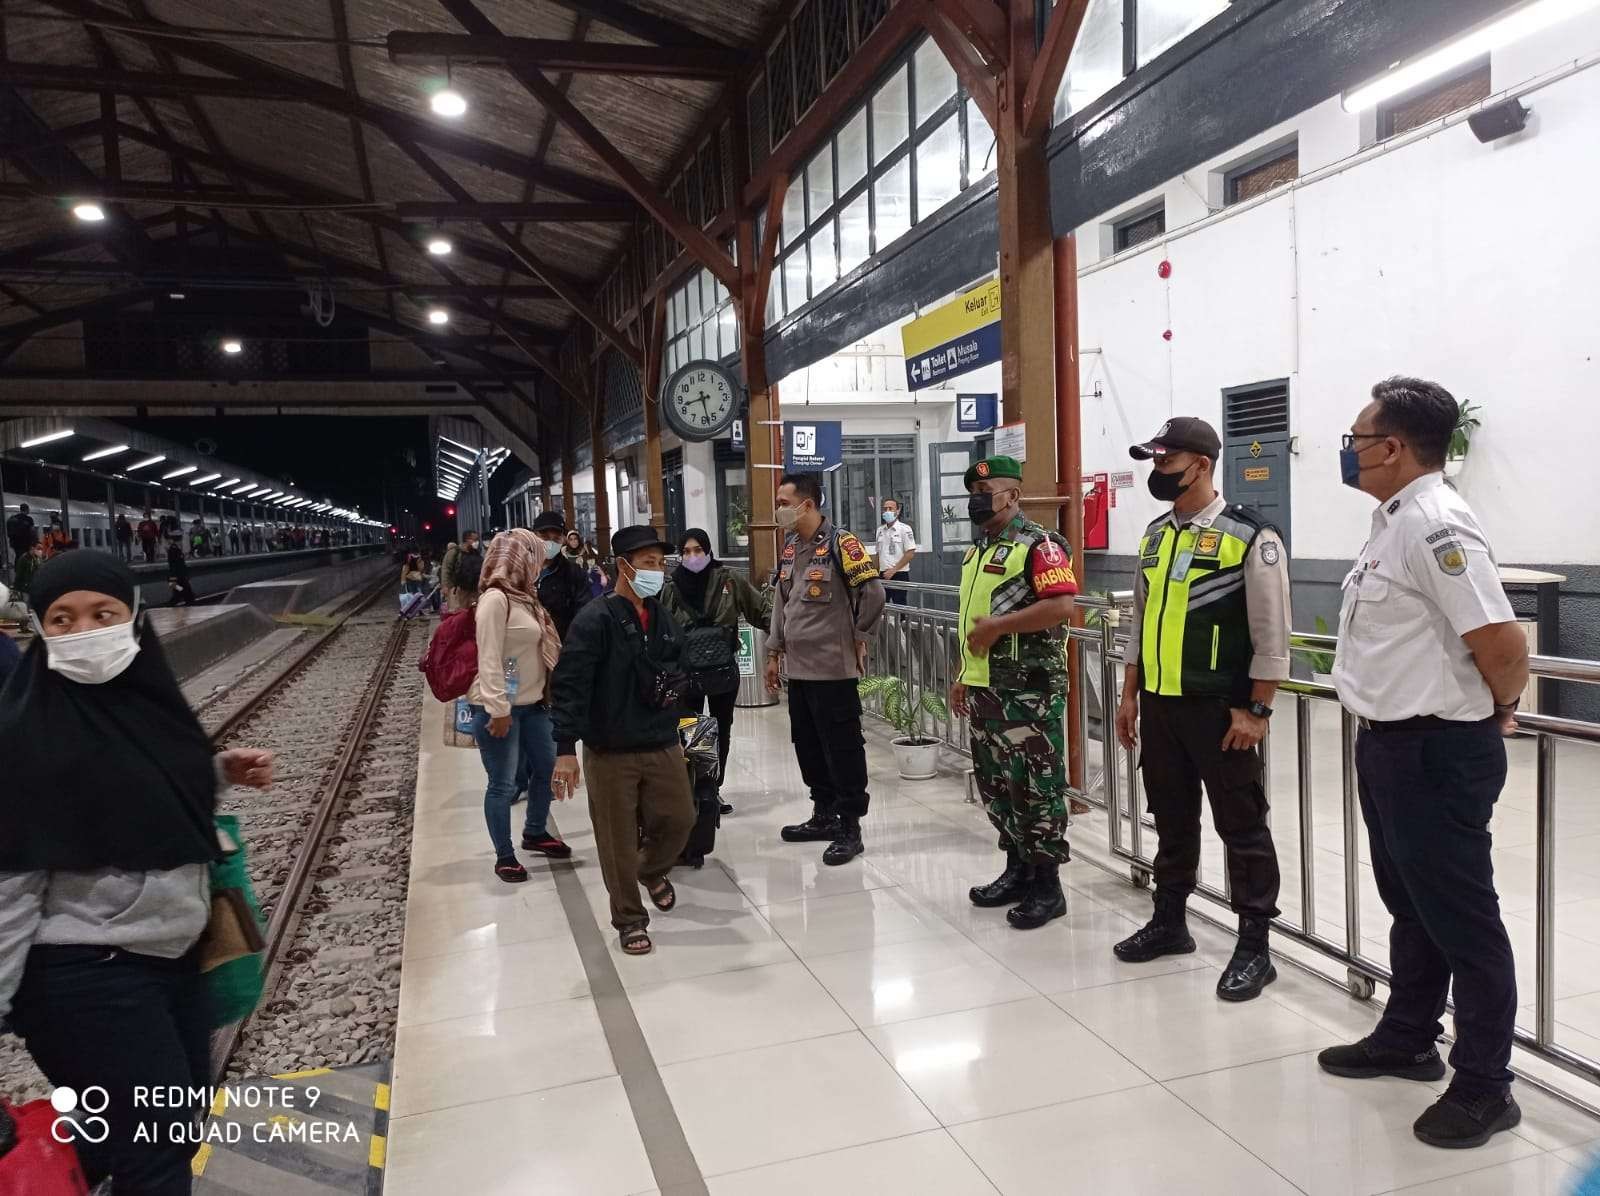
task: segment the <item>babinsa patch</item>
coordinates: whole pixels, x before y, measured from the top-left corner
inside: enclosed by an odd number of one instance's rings
[[[1447,575],[1456,576],[1464,573],[1467,566],[1467,559],[1463,548],[1459,542],[1454,540],[1446,540],[1433,546],[1433,553],[1440,569]]]

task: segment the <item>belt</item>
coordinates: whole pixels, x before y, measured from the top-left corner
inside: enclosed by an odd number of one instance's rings
[[[1480,720],[1452,720],[1430,715],[1426,715],[1399,720],[1389,721],[1373,720],[1357,715],[1357,722],[1362,730],[1377,732],[1390,732],[1444,730],[1479,726],[1495,720],[1493,716]]]

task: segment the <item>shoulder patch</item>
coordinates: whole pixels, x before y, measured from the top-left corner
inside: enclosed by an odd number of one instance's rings
[[[841,562],[846,583],[852,588],[878,576],[878,571],[866,553],[859,539],[851,533],[840,530],[838,537]]]
[[[1053,567],[1065,564],[1066,557],[1060,546],[1056,544],[1054,540],[1046,538],[1037,548],[1041,560],[1046,566]]]
[[[1280,559],[1279,545],[1274,541],[1262,542],[1260,549],[1260,555],[1263,563],[1269,566],[1274,566],[1278,564]]]
[[[1449,538],[1454,534],[1452,530],[1448,528],[1442,528],[1426,536],[1426,543],[1433,544]]]
[[[1453,539],[1443,541],[1433,546],[1433,553],[1440,569],[1447,575],[1456,576],[1464,573],[1467,566],[1466,554],[1460,543]]]

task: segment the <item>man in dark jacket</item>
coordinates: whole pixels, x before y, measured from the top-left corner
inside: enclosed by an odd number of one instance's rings
[[[544,543],[545,558],[537,586],[539,600],[550,613],[563,640],[580,608],[593,596],[587,573],[580,563],[562,552],[566,529],[561,513],[552,510],[543,512],[535,519],[531,529]]]
[[[21,503],[17,512],[6,521],[7,536],[14,555],[20,559],[37,540],[36,526],[27,503]]]
[[[602,874],[610,899],[610,913],[625,955],[643,955],[653,950],[646,929],[650,920],[639,891],[642,883],[658,911],[672,910],[677,897],[667,875],[686,844],[695,820],[694,800],[677,731],[678,702],[669,698],[660,707],[645,696],[651,680],[676,665],[681,632],[657,597],[664,581],[663,561],[668,547],[648,525],[619,530],[613,538],[619,573],[615,594],[587,605],[572,622],[553,676],[551,699],[557,757],[551,784],[558,800],[574,793],[580,778],[575,742],[584,743],[583,769],[589,776],[589,805]]]

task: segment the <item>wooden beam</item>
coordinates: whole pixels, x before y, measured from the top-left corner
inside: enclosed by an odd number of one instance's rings
[[[558,298],[555,291],[544,285],[511,285],[503,287],[469,284],[461,286],[418,285],[401,287],[401,293],[411,298],[460,298],[489,300],[503,297],[509,300],[529,299],[546,300]]]
[[[605,361],[603,357],[595,360],[592,370],[590,417],[591,456],[594,479],[595,513],[595,547],[601,558],[610,556],[611,517],[604,442],[606,412]]]
[[[933,40],[939,47],[964,87],[969,92],[993,131],[998,131],[998,102],[996,72],[987,64],[968,40],[941,10],[927,9],[924,24]]]
[[[550,0],[553,4],[569,9],[658,46],[721,48],[724,44],[676,21],[643,11],[621,0]]]
[[[114,184],[119,184],[122,180],[120,152],[120,143],[116,132],[117,116],[116,98],[111,92],[101,91],[100,96],[102,131],[102,152],[107,180]]]
[[[731,77],[748,63],[748,54],[737,49],[716,47],[662,47],[600,42],[574,41],[486,34],[443,34],[428,32],[391,31],[386,39],[390,61],[408,65],[456,64],[517,66],[535,69],[603,74],[722,79]]]
[[[932,7],[944,15],[970,43],[974,45],[995,71],[1003,68],[1007,57],[1006,34],[1006,13],[991,0],[932,0]]]
[[[554,83],[537,70],[513,66],[510,73],[591,151],[613,173],[627,191],[735,295],[739,290],[738,272],[730,257],[699,228],[689,223],[627,157],[623,155]],[[472,34],[499,35],[499,29],[477,9],[472,0],[440,0],[445,9]]]
[[[1029,137],[1038,136],[1047,129],[1065,71],[1084,19],[1089,0],[1059,0],[1053,10],[1028,83],[1022,106],[1023,130]]]
[[[508,202],[482,201],[474,203],[407,201],[394,204],[395,215],[400,219],[410,221],[521,221],[531,223],[631,223],[638,214],[638,208],[630,203],[546,202]]]
[[[747,296],[747,319],[756,327],[764,330],[766,309],[770,294],[771,276],[774,268],[778,236],[781,226],[783,205],[789,181],[785,175],[779,175],[773,179],[767,200],[761,240],[754,256],[754,269],[751,284],[755,290]]]
[[[646,447],[646,477],[650,506],[649,524],[663,541],[667,534],[664,481],[658,400],[665,344],[666,299],[657,299],[650,314],[646,341],[644,367],[641,374]]]
[[[0,343],[11,343],[13,347],[41,332],[92,316],[120,309],[154,298],[157,292],[149,288],[140,287],[88,301],[50,310],[29,320],[0,324]]]

